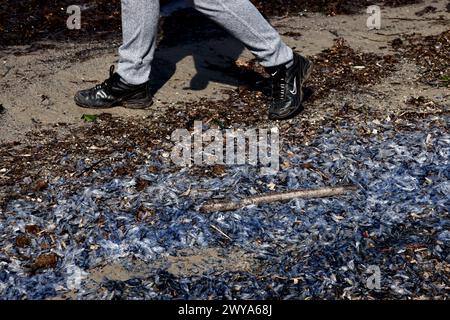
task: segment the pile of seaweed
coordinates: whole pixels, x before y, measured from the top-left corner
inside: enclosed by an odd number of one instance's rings
[[[244,62],[227,61],[221,66],[209,66],[242,80],[238,89],[224,91],[228,95],[227,99],[214,101],[204,98],[194,102],[182,102],[164,105],[162,112],[144,119],[119,119],[105,113],[96,117],[96,121],[72,131],[70,135],[58,138],[58,131],[67,124],[59,123],[48,129],[28,135],[29,143],[23,145],[17,142],[2,145],[0,150],[1,164],[9,170],[0,176],[0,208],[5,198],[13,198],[17,195],[9,188],[22,185],[21,181],[28,176],[34,183],[23,183],[24,193],[33,191],[37,182],[48,173],[57,173],[67,178],[76,179],[79,175],[79,163],[83,162],[87,169],[99,169],[119,159],[122,155],[132,151],[135,157],[122,169],[113,171],[111,175],[124,175],[128,169],[132,172],[137,164],[145,161],[147,152],[158,149],[170,151],[171,145],[170,134],[178,128],[192,128],[194,121],[202,121],[219,129],[234,128],[260,127],[272,124],[267,119],[267,97],[269,82],[262,68],[258,66],[255,60]],[[313,92],[307,103],[327,98],[332,91],[363,91],[369,85],[379,83],[394,71],[399,61],[398,57],[361,52],[350,47],[344,39],[338,39],[332,47],[311,58],[315,65],[315,70],[307,84],[309,91]],[[351,105],[344,106],[329,106],[332,113],[322,121],[311,123],[308,118],[311,114],[298,118],[301,122],[296,131],[291,132],[292,122],[287,122],[288,129],[284,134],[291,144],[313,140],[324,124],[332,125],[338,123],[342,116],[357,117],[368,112]],[[410,103],[425,112],[428,105],[439,111],[442,107],[420,97]],[[384,115],[396,120],[397,116],[392,112]],[[59,158],[66,158],[62,163],[55,161]],[[371,116],[381,116],[375,113]],[[403,117],[409,116],[406,112]]]
[[[437,35],[423,36],[419,34],[415,34],[407,36],[403,39],[399,38],[393,40],[392,45],[401,55],[401,56],[414,62],[421,67],[421,81],[434,86],[439,86],[448,87],[450,84],[450,61],[449,57],[450,51],[450,30],[449,30]]]
[[[66,25],[69,15],[66,10],[69,6],[74,5],[73,1],[65,0],[53,0],[43,2],[39,0],[6,0],[0,2],[0,43],[3,45],[24,45],[33,43],[34,41],[47,40],[66,40],[81,39],[87,36],[89,40],[105,38],[120,31],[120,0],[110,0],[112,1],[99,0],[93,1],[81,0],[76,3],[82,10],[82,26],[81,30],[69,30]]]
[[[230,91],[227,99],[184,102],[165,106],[162,113],[146,118],[124,119],[105,114],[85,118],[91,121],[80,127],[71,127],[59,122],[54,128],[30,134],[28,143],[11,143],[0,146],[0,297],[8,299],[37,299],[69,296],[83,299],[166,298],[283,298],[445,298],[448,285],[448,266],[450,237],[448,212],[450,141],[448,108],[423,97],[410,98],[411,111],[400,113],[361,109],[356,105],[332,106],[322,103],[315,104],[319,110],[308,110],[291,121],[280,123],[267,121],[267,97],[250,85],[257,77],[263,84],[265,79],[255,63],[238,61],[229,71],[241,73],[243,79],[253,79]],[[214,128],[221,130],[278,127],[282,141],[279,172],[272,176],[262,176],[257,165],[177,167],[169,158],[172,148],[171,133],[178,128],[192,129],[195,120],[203,121],[204,129]],[[357,90],[382,80],[394,69],[397,59],[354,51],[341,39],[334,46],[313,58],[318,67],[310,85],[324,97],[326,86],[334,86],[338,90]],[[199,212],[199,206],[210,199],[237,199],[263,193],[349,184],[357,186],[357,192],[336,198],[301,200],[247,207],[230,212],[206,214]],[[211,261],[200,273],[172,273],[170,266],[160,261],[170,256],[180,256],[187,248],[200,250],[210,248],[221,252],[224,260],[235,249],[251,257],[250,270],[218,270]],[[137,265],[145,265],[144,269],[125,280],[103,278],[93,282],[90,276],[96,268],[112,264],[133,271]],[[367,284],[374,270],[380,271],[380,287]],[[311,116],[316,112],[328,115],[316,119]],[[63,125],[67,134],[58,134]]]
[[[335,40],[335,44],[329,49],[327,49],[314,58],[316,72],[313,75],[311,82],[314,88],[316,97],[322,97],[330,91],[330,88],[341,91],[346,90],[354,91],[376,83],[389,75],[396,70],[396,66],[399,61],[397,57],[393,55],[385,55],[383,56],[372,53],[360,52],[356,51],[349,46],[345,39],[340,38]]]
[[[374,4],[374,1],[364,0],[345,0],[335,1],[319,0],[315,1],[305,0],[274,0],[270,1],[252,0],[253,3],[264,13],[271,16],[282,16],[292,14],[298,14],[305,11],[320,12],[330,15],[349,14],[354,14],[361,11],[361,9]],[[421,3],[423,0],[383,0],[377,2],[385,6],[396,7],[405,5]]]
[[[69,40],[82,42],[115,38],[119,37],[121,25],[120,0],[97,0],[93,1],[79,0],[76,4],[82,8],[81,30],[70,30],[65,26],[69,15],[66,8],[74,4],[71,0],[54,0],[43,2],[39,0],[2,0],[0,4],[0,42],[1,46],[14,45],[27,45],[37,41],[48,40],[65,41]],[[370,0],[335,0],[331,1],[319,0],[273,0],[267,1],[251,0],[266,16],[296,15],[305,10],[309,11],[320,12],[331,15],[356,13],[366,6],[373,4]],[[196,26],[198,16],[190,10],[184,10],[183,15],[177,19],[177,25],[183,24],[188,27],[192,23]],[[386,0],[381,3],[387,6],[398,6],[422,2],[418,0]],[[164,5],[177,0],[164,0],[160,3]],[[178,37],[182,41],[185,36],[183,31]],[[202,31],[209,30],[205,26]],[[201,21],[205,20],[204,16]]]
[[[113,146],[123,144],[105,135],[103,145],[97,145],[87,139],[73,148],[50,150],[57,142],[47,144],[48,165],[43,165],[43,159],[35,161],[20,148],[10,148],[9,157],[22,157],[26,163],[25,176],[8,190],[14,196],[4,202],[0,217],[0,297],[7,299],[37,299],[57,297],[72,292],[79,298],[151,298],[156,299],[179,298],[281,298],[446,298],[448,283],[448,266],[450,237],[448,212],[450,141],[449,116],[431,115],[424,118],[370,119],[347,117],[336,119],[339,125],[323,125],[307,144],[283,144],[280,156],[282,168],[275,176],[260,176],[258,167],[247,165],[217,168],[201,176],[191,168],[180,168],[171,163],[165,150],[131,147],[126,152]],[[337,185],[354,184],[359,190],[346,196],[324,199],[299,200],[248,207],[230,212],[206,214],[198,211],[199,205],[212,198],[236,199],[260,193]],[[225,257],[230,250],[238,249],[253,257],[255,265],[251,271],[207,270],[200,274],[174,274],[159,263],[162,258],[175,255],[187,248],[218,248]],[[103,278],[94,285],[88,281],[90,272],[98,266],[115,263],[132,270],[137,260],[145,263],[147,273],[122,280]],[[135,131],[150,140],[158,138],[145,131],[146,123],[142,121],[130,126],[122,140],[131,140]],[[380,288],[367,285],[371,270],[381,270]],[[2,163],[0,176],[11,175],[10,168]],[[105,162],[97,166],[90,160],[97,157]],[[84,149],[84,158],[78,158],[76,148]],[[117,119],[109,124],[111,128],[121,122]],[[92,127],[107,126],[94,123]]]

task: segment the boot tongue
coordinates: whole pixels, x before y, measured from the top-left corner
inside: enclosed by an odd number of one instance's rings
[[[111,79],[115,73],[114,70],[115,72],[115,66],[113,65],[110,66],[110,71],[109,71]]]
[[[276,67],[265,67],[265,70],[268,74],[273,75],[273,74],[278,72],[279,68],[279,66],[274,66]]]
[[[282,65],[273,67],[267,67],[265,68],[266,72],[270,74],[273,77],[281,75],[281,74],[286,72],[288,69],[287,63]]]

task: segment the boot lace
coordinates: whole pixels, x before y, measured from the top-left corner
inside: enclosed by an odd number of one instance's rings
[[[109,92],[111,87],[112,87],[114,76],[115,72],[114,74],[115,67],[111,65],[110,70],[110,77],[103,82],[95,86],[95,90],[102,90],[102,88],[105,92]]]
[[[287,73],[282,70],[278,70],[278,71],[272,74],[271,91],[272,100],[276,101],[277,100],[284,100],[286,97],[287,84],[286,79],[286,74]]]

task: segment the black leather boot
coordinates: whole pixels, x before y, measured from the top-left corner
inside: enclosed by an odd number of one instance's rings
[[[126,108],[137,109],[144,109],[150,107],[153,103],[151,94],[149,92],[149,84],[145,83],[140,85],[131,85],[126,83],[121,79],[120,75],[114,72],[114,66],[111,66],[110,71],[110,77],[102,83],[92,88],[86,90],[82,90],[76,93],[74,100],[78,106],[86,108],[110,108],[116,106],[122,106]]]
[[[304,98],[303,85],[310,75],[313,65],[311,61],[296,53],[294,53],[294,60],[292,66],[288,67],[284,65],[277,67],[267,68],[267,71],[270,73],[272,82],[271,101],[269,111],[269,118],[273,120],[281,120],[288,119],[297,114],[303,109],[302,104]]]

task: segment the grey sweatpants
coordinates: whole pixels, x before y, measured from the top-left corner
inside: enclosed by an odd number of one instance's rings
[[[204,14],[227,30],[247,47],[258,59],[263,66],[268,67],[280,65],[293,60],[293,52],[281,39],[278,33],[264,18],[249,0],[191,0],[198,11]],[[151,63],[153,59],[156,45],[157,29],[160,12],[159,0],[122,0],[122,17],[123,43],[119,50],[119,58],[118,72],[121,77],[130,84],[142,84],[148,80],[151,72]]]

